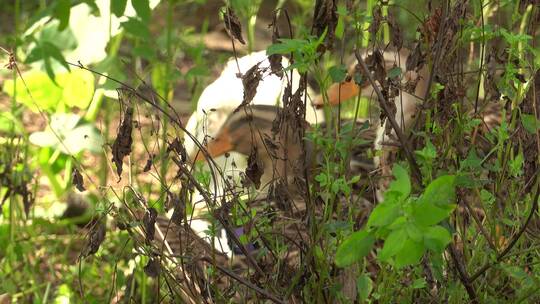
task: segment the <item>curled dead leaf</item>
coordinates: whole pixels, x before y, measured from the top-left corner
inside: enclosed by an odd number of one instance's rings
[[[238,41],[243,44],[246,44],[245,40],[243,39],[242,34],[241,25],[239,20],[233,9],[229,7],[227,7],[225,12],[223,12],[223,17],[226,29],[230,36]]]
[[[117,170],[117,174],[121,176],[123,165],[123,158],[131,153],[132,138],[133,120],[133,106],[129,105],[126,109],[121,125],[118,131],[117,136],[113,144],[112,149],[112,162],[115,163]]]
[[[148,276],[153,278],[157,277],[160,273],[161,269],[161,266],[159,262],[156,258],[150,258],[148,262],[144,267],[144,271]]]
[[[145,230],[146,236],[146,240],[147,242],[151,242],[154,238],[155,230],[155,225],[157,217],[157,210],[154,208],[148,208],[145,213],[144,217],[143,218],[143,222]]]
[[[82,257],[87,257],[96,253],[101,245],[105,239],[106,231],[106,226],[105,221],[99,221],[93,225],[89,233],[89,237],[86,245],[82,252]]]
[[[261,178],[264,172],[264,167],[261,161],[258,156],[258,149],[254,145],[248,158],[248,165],[245,172],[246,176],[255,187],[257,189],[259,189],[261,184]]]
[[[262,78],[262,74],[259,68],[258,63],[248,70],[242,77],[242,83],[244,88],[244,92],[242,105],[244,106],[251,103],[257,92],[257,88]]]
[[[72,184],[81,192],[85,191],[86,190],[84,186],[83,178],[81,174],[77,168],[74,168],[72,172]]]

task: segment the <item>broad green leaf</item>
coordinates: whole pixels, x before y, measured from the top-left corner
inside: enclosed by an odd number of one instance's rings
[[[121,23],[122,27],[129,33],[134,36],[143,39],[150,39],[150,33],[147,25],[146,25],[138,19],[129,17],[127,21]]]
[[[15,82],[12,80],[7,80],[4,82],[3,91],[12,97],[16,94],[18,102],[22,103],[33,111],[38,113],[40,108],[41,109],[46,111],[55,109],[62,97],[62,89],[53,83],[46,73],[35,70],[22,74],[28,89],[32,93],[29,95],[20,78],[17,78],[16,83],[16,93],[14,90]]]
[[[411,189],[410,179],[407,170],[400,165],[396,164],[393,168],[393,173],[395,180],[391,183],[389,187],[388,192],[393,191],[401,193],[403,199],[409,196]]]
[[[304,48],[309,42],[307,40],[299,39],[279,39],[280,43],[276,43],[269,46],[266,51],[267,55],[280,54],[286,54],[297,51]]]
[[[366,273],[360,275],[357,279],[357,290],[358,296],[362,302],[366,301],[371,293],[373,289],[373,283],[371,279]]]
[[[338,20],[337,24],[335,28],[335,35],[338,39],[342,39],[345,31],[345,24],[344,19],[347,15],[347,10],[345,6],[343,5],[338,5],[337,12],[338,16]]]
[[[57,81],[60,86],[63,87],[62,97],[63,103],[70,107],[77,107],[81,109],[86,109],[89,105],[93,97],[95,91],[94,82],[94,77],[92,73],[88,71],[80,69],[76,69],[69,73],[65,73],[57,75]]]
[[[376,206],[370,215],[367,223],[368,227],[379,227],[386,226],[390,224],[399,217],[401,208],[400,204],[394,204],[383,202]]]
[[[422,241],[423,237],[422,231],[413,223],[407,223],[407,225],[405,225],[405,231],[407,232],[407,236],[413,240],[417,242],[418,242]]]
[[[399,229],[394,231],[390,233],[384,242],[383,249],[379,252],[378,257],[381,261],[386,261],[390,258],[396,255],[404,246],[405,242],[408,238],[407,233],[404,229]]]
[[[335,262],[338,267],[344,267],[352,264],[356,262],[369,254],[374,244],[375,240],[374,236],[369,232],[365,230],[360,230],[349,235],[340,245],[337,250],[335,258]]]
[[[419,242],[416,242],[411,239],[407,239],[404,244],[400,251],[396,254],[395,259],[395,267],[400,268],[410,265],[416,265],[420,260],[425,252],[425,248],[423,244]]]
[[[138,46],[137,46],[132,49],[133,55],[141,57],[150,61],[153,61],[156,57],[156,51],[155,47],[151,47],[147,44],[142,44]]]
[[[56,17],[59,21],[58,29],[59,31],[63,31],[69,24],[70,13],[71,5],[71,1],[69,0],[57,0],[56,5],[54,11],[54,17]]]
[[[347,75],[347,70],[345,66],[345,65],[342,64],[338,66],[332,66],[329,70],[329,74],[331,78],[334,83],[339,83],[344,81]]]
[[[118,17],[124,16],[123,15],[126,7],[127,1],[128,0],[113,0],[115,1],[111,1],[110,4],[111,12]]]
[[[44,73],[40,71],[31,71],[23,74],[28,89],[31,93],[31,97],[28,93],[21,80],[17,79],[16,87],[17,101],[22,103],[36,113],[40,109],[46,111],[54,111],[60,102],[72,107],[78,107],[83,110],[87,108],[94,94],[94,77],[91,72],[78,69],[73,70],[69,73],[58,73],[56,76],[56,84]],[[14,96],[13,88],[14,84],[13,80],[6,80],[3,89],[9,96]]]
[[[62,65],[66,70],[70,71],[70,68],[60,50],[57,46],[47,41],[42,42],[42,47],[44,51],[46,57],[49,57],[54,59]]]
[[[429,202],[442,207],[455,202],[455,176],[451,175],[445,175],[439,177],[433,181],[427,186],[422,198],[424,201]]]
[[[413,208],[413,217],[416,224],[422,227],[427,227],[438,224],[445,219],[449,217],[456,205],[452,204],[447,205],[444,207],[440,207],[430,202],[420,199],[419,199]]]
[[[429,249],[437,253],[442,253],[446,247],[451,241],[452,239],[451,235],[448,230],[441,226],[437,225],[428,228],[425,232],[424,237],[424,245]]]
[[[521,114],[521,122],[526,131],[532,134],[536,134],[537,130],[540,129],[540,122],[534,115],[528,114]]]
[[[150,20],[151,14],[151,10],[149,4],[149,0],[131,0],[132,4],[138,16],[147,24]]]

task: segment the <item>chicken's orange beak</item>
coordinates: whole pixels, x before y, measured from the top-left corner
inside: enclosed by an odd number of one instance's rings
[[[338,105],[342,102],[351,98],[359,95],[361,91],[359,86],[352,80],[351,80],[340,83],[335,83],[330,86],[327,91],[328,99],[330,106],[334,106]],[[325,104],[321,95],[314,100],[314,105],[318,108],[320,108]]]
[[[233,150],[234,149],[232,139],[229,130],[226,128],[222,128],[217,136],[213,140],[209,142],[206,148],[208,155],[212,158],[220,156],[224,154]],[[202,161],[206,160],[206,156],[201,152],[199,151],[195,161]]]

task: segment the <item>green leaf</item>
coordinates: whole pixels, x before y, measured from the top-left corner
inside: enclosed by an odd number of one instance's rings
[[[130,18],[126,21],[122,23],[121,22],[122,27],[129,33],[136,37],[138,37],[144,39],[150,39],[150,33],[148,28],[144,23],[139,20],[135,18]]]
[[[399,77],[402,73],[402,69],[400,67],[396,66],[392,68],[388,71],[388,74],[387,74],[389,78],[395,78]]]
[[[88,71],[80,69],[73,70],[71,73],[62,73],[57,76],[58,85],[63,88],[62,97],[64,104],[72,108],[77,107],[80,109],[87,109],[93,97],[95,91],[94,82],[94,77],[92,73]]]
[[[445,250],[446,246],[450,243],[452,239],[451,235],[448,230],[441,226],[437,225],[432,227],[427,228],[424,235],[424,245],[432,251],[437,253],[441,253]]]
[[[480,192],[480,196],[483,203],[489,205],[487,206],[491,206],[495,201],[495,196],[490,192],[484,189],[483,188]]]
[[[352,264],[356,262],[369,254],[374,244],[375,240],[374,236],[366,230],[360,230],[349,235],[340,245],[337,250],[335,258],[335,262],[338,267],[344,267]]]
[[[124,16],[123,15],[127,4],[127,0],[113,0],[115,1],[110,1],[110,4],[111,12],[118,17]]]
[[[142,44],[132,49],[133,54],[137,56],[139,56],[150,61],[153,61],[156,57],[156,52],[155,48],[148,46],[150,45],[144,44]]]
[[[60,50],[57,46],[47,41],[42,42],[42,47],[45,53],[45,57],[50,57],[54,59],[60,63],[66,70],[70,71],[70,68]]]
[[[299,39],[279,39],[280,43],[273,44],[268,47],[266,51],[267,55],[282,54],[282,55],[286,54],[302,49],[309,43],[307,40]]]
[[[422,227],[427,227],[438,224],[445,219],[449,217],[456,205],[447,205],[445,208],[436,206],[434,203],[422,200],[419,199],[413,208],[413,217],[416,224]]]
[[[143,21],[147,24],[150,20],[151,14],[151,10],[149,4],[149,0],[131,0],[132,4],[137,14],[141,19]]]
[[[421,289],[426,287],[427,285],[427,284],[424,278],[419,278],[421,279],[417,279],[413,282],[412,287],[414,289]]]
[[[69,0],[57,0],[56,3],[53,16],[59,20],[58,30],[63,31],[69,24],[70,13],[71,5],[71,1]]]
[[[405,242],[408,238],[405,229],[400,229],[394,231],[390,233],[384,242],[383,249],[379,252],[378,257],[381,261],[386,261],[390,258],[396,255],[404,246]]]
[[[416,265],[420,260],[425,252],[425,248],[423,244],[419,242],[416,242],[411,239],[407,239],[404,244],[400,251],[395,258],[395,265],[398,269],[410,265]]]
[[[410,179],[407,170],[400,165],[396,164],[393,168],[393,174],[395,179],[390,185],[387,191],[389,192],[393,191],[401,193],[402,198],[405,198],[409,196],[411,189]]]
[[[429,139],[427,139],[426,144],[426,145],[422,150],[416,151],[415,150],[415,154],[421,157],[425,160],[433,160],[435,159],[437,155],[437,151],[435,147],[431,142]]]
[[[370,277],[366,274],[361,274],[357,279],[357,290],[358,296],[362,302],[366,301],[368,298],[373,289],[373,283]]]
[[[401,209],[401,205],[385,202],[383,202],[376,206],[370,215],[368,220],[367,227],[381,227],[386,226],[390,224],[399,217]]]
[[[483,160],[478,157],[476,152],[474,148],[473,149],[472,147],[467,156],[467,158],[461,161],[461,166],[462,168],[479,169],[481,168],[482,161]]]
[[[419,242],[423,240],[423,235],[421,230],[413,223],[407,223],[407,225],[405,225],[405,229],[407,233],[408,237],[417,242]]]
[[[0,113],[0,131],[2,132],[9,133],[13,132],[17,134],[22,134],[24,129],[24,127],[21,122],[13,113],[5,111],[1,112]]]
[[[427,187],[422,197],[424,201],[432,203],[438,206],[444,207],[455,202],[455,175],[445,175],[439,177],[430,183]]]
[[[522,151],[520,151],[517,156],[516,156],[509,161],[509,168],[510,174],[514,177],[518,177],[523,174],[522,167],[523,167],[524,157]]]
[[[540,128],[540,122],[534,115],[528,114],[521,114],[521,122],[526,131],[532,134],[536,134],[537,130],[539,130]]]
[[[28,88],[27,92],[21,79],[19,78],[16,79],[16,92],[14,91],[15,83],[13,80],[7,80],[4,82],[3,91],[12,97],[16,94],[17,96],[17,101],[23,104],[34,112],[39,112],[40,107],[42,110],[49,111],[55,109],[62,97],[62,89],[53,83],[46,73],[36,70],[23,73],[23,77]],[[30,91],[32,95],[27,94]]]
[[[338,66],[332,66],[329,70],[329,74],[331,78],[334,83],[339,83],[344,81],[347,75],[347,70],[345,66],[345,65],[342,64]]]

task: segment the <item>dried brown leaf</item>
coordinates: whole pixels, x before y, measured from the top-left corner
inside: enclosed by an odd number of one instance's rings
[[[257,190],[259,189],[261,184],[261,178],[264,172],[264,168],[262,162],[258,156],[258,148],[254,145],[248,158],[248,165],[245,171],[247,177]]]
[[[399,51],[403,46],[403,36],[400,28],[393,13],[392,12],[394,11],[389,10],[389,15],[387,19],[390,32],[390,41],[393,46]]]
[[[251,103],[257,92],[257,88],[262,78],[262,73],[259,68],[259,64],[256,64],[245,73],[242,77],[242,82],[244,90],[243,100],[241,104],[235,109],[235,113],[241,108]]]
[[[145,213],[144,217],[143,218],[143,222],[145,230],[146,236],[146,240],[147,242],[151,242],[154,238],[155,230],[155,225],[157,217],[157,212],[155,208],[148,208]]]
[[[160,274],[161,270],[161,266],[159,262],[160,261],[155,258],[151,258],[145,266],[144,268],[144,272],[150,277],[154,278],[158,276]]]
[[[153,161],[156,155],[154,154],[152,154],[147,160],[147,161],[144,168],[143,167],[143,172],[147,172],[150,171],[153,164]]]
[[[167,153],[173,151],[179,155],[182,162],[186,162],[187,158],[187,153],[184,146],[181,141],[177,138],[176,138],[168,145],[167,149]]]
[[[385,61],[381,51],[377,49],[373,51],[373,53],[368,56],[367,56],[365,61],[370,71],[374,72],[374,79],[378,81],[380,84],[384,86],[386,77]]]
[[[114,142],[112,148],[112,162],[115,163],[117,170],[117,174],[121,176],[123,164],[123,158],[131,153],[132,138],[133,120],[133,107],[129,105],[126,110],[120,127],[117,134],[117,137]]]
[[[83,176],[81,174],[77,168],[74,168],[72,172],[72,184],[81,192],[85,191],[86,190],[84,186]]]
[[[378,32],[383,19],[381,7],[377,5],[373,7],[372,12],[372,21],[368,29],[368,30],[371,35],[371,37],[375,37],[377,33]]]
[[[225,25],[226,28],[229,35],[243,44],[246,44],[245,40],[243,39],[242,34],[241,25],[239,19],[232,8],[228,7],[227,7],[225,12],[223,13],[223,17]]]
[[[268,55],[269,64],[270,62],[271,73],[281,78],[283,77],[282,55],[280,54],[274,54],[269,56]],[[275,44],[280,43],[279,38],[280,38],[279,29],[277,23],[277,11],[275,11],[273,17],[273,21],[270,25],[269,23],[269,28],[272,28],[272,43]]]
[[[105,239],[106,231],[106,226],[105,221],[99,221],[92,226],[87,243],[85,247],[82,252],[82,257],[87,257],[96,253],[101,245]]]
[[[322,53],[328,49],[332,49],[335,37],[335,29],[338,21],[336,0],[317,0],[315,6],[314,12],[313,29],[316,36],[320,37],[326,29],[326,34],[324,44],[319,47],[319,51]]]
[[[417,43],[414,49],[409,55],[406,60],[406,70],[409,71],[417,71],[421,69],[424,63],[425,59],[421,49],[421,44]]]

